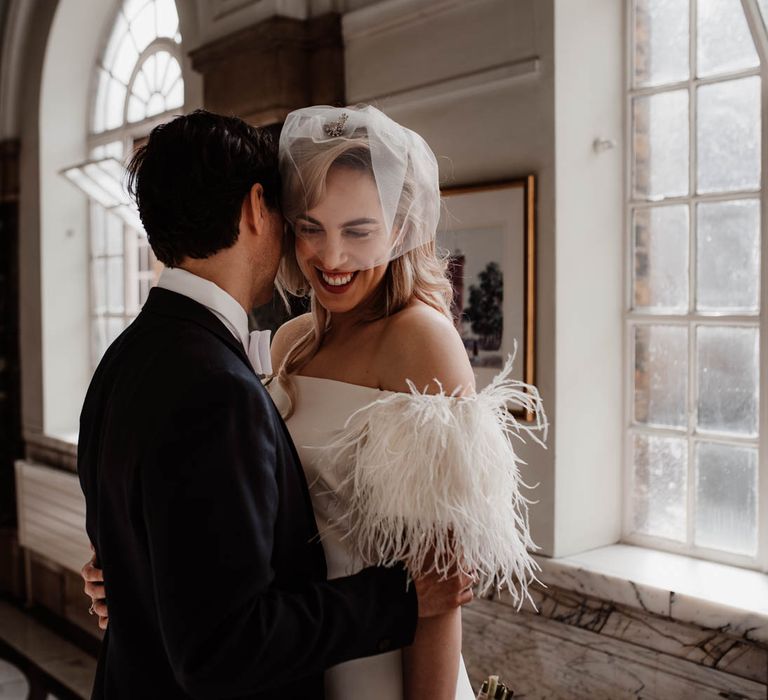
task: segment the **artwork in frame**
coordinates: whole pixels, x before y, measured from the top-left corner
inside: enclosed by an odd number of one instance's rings
[[[443,207],[438,233],[438,245],[449,253],[449,272],[454,290],[453,305],[454,318],[475,373],[478,391],[486,386],[501,369],[518,341],[513,373],[514,379],[534,384],[535,311],[535,176],[529,176],[493,184],[454,188],[443,190]]]

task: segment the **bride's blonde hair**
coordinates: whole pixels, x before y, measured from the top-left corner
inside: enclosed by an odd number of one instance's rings
[[[302,145],[302,157],[283,173],[283,204],[285,219],[289,222],[285,249],[275,284],[282,297],[287,300],[287,294],[310,297],[313,323],[311,329],[301,336],[288,351],[276,375],[279,382],[289,396],[291,406],[288,415],[292,414],[295,401],[295,389],[289,376],[299,371],[319,350],[330,323],[330,314],[319,302],[299,266],[295,253],[295,238],[292,225],[298,216],[315,207],[325,197],[327,176],[333,167],[349,168],[374,177],[369,147],[366,138],[353,138],[316,143],[310,138]],[[438,253],[433,237],[430,242],[417,247],[390,261],[376,294],[368,300],[364,321],[371,322],[399,312],[417,298],[451,319],[452,286],[447,276],[448,259]],[[413,216],[411,204],[415,189],[407,168],[395,224],[402,236],[404,228],[424,225]]]

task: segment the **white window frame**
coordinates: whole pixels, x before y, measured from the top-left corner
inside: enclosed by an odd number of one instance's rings
[[[107,46],[119,16],[123,11],[124,0],[121,0],[106,31],[97,63],[93,70],[89,100],[89,118],[87,144],[88,156],[93,157],[96,149],[118,142],[122,145],[123,160],[127,162],[135,142],[146,137],[154,128],[180,113],[186,113],[189,109],[189,77],[186,70],[182,47],[184,39],[179,43],[165,36],[155,37],[137,58],[127,85],[123,108],[123,120],[121,126],[98,132],[94,130],[97,106],[99,83],[99,70],[107,70],[102,64]],[[106,253],[100,256],[94,255],[92,226],[93,216],[88,218],[89,275],[90,279],[88,305],[91,358],[91,364],[94,369],[102,357],[95,341],[95,326],[99,319],[120,319],[124,327],[134,319],[140,310],[137,287],[159,265],[150,249],[150,273],[138,269],[139,248],[148,244],[143,232],[137,232],[123,223],[123,313],[107,311],[96,313],[94,293],[93,262],[98,257],[105,257]],[[135,122],[128,122],[128,107],[133,84],[143,63],[152,55],[160,51],[168,51],[179,64],[184,88],[184,100],[181,106]],[[102,206],[92,201],[88,204],[92,209]],[[136,238],[144,235],[144,239],[140,244]],[[174,0],[179,15],[178,0]]]
[[[757,0],[741,0],[760,62],[757,68],[706,78],[695,78],[697,62],[696,49],[697,0],[690,0],[689,29],[689,79],[661,86],[633,88],[634,38],[634,0],[626,4],[625,103],[625,191],[624,236],[625,246],[624,361],[625,410],[624,431],[624,495],[623,542],[750,568],[768,570],[768,316],[768,198],[765,185],[768,159],[768,44]],[[693,446],[695,439],[695,415],[693,410],[689,413],[687,435],[678,431],[633,424],[634,384],[634,326],[667,323],[688,327],[688,407],[696,407],[697,391],[695,335],[697,326],[716,325],[756,326],[759,333],[759,415],[757,440],[751,439],[713,437],[711,441],[723,444],[756,446],[758,450],[757,532],[757,551],[754,557],[695,546],[693,537],[695,522],[695,464]],[[756,198],[760,201],[761,252],[759,310],[756,315],[707,315],[695,311],[696,235],[696,208],[698,203]],[[726,195],[696,194],[696,137],[697,87],[755,75],[761,77],[761,178],[759,190],[730,192]],[[687,196],[671,197],[658,201],[635,200],[632,181],[633,153],[632,122],[632,101],[634,97],[667,92],[687,88],[689,96],[689,189]],[[633,279],[634,273],[633,212],[644,208],[665,206],[685,203],[689,209],[689,311],[685,314],[661,314],[633,311],[634,299]],[[688,453],[687,468],[687,537],[684,543],[633,531],[633,437],[636,433],[649,435],[686,437]]]

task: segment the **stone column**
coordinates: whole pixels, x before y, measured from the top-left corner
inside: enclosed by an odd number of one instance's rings
[[[345,105],[343,41],[340,16],[335,13],[304,20],[282,17],[273,17],[196,49],[190,53],[193,68],[203,74],[203,99],[205,108],[218,113],[236,115],[257,126],[281,124],[289,111],[313,104]]]

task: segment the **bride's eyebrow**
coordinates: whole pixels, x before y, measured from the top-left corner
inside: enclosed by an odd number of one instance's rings
[[[323,227],[322,226],[321,222],[306,214],[302,214],[297,216],[297,219],[301,219],[306,221],[319,227]]]
[[[371,218],[359,218],[345,223],[341,226],[344,228],[364,225],[371,224],[379,224],[378,220]]]

